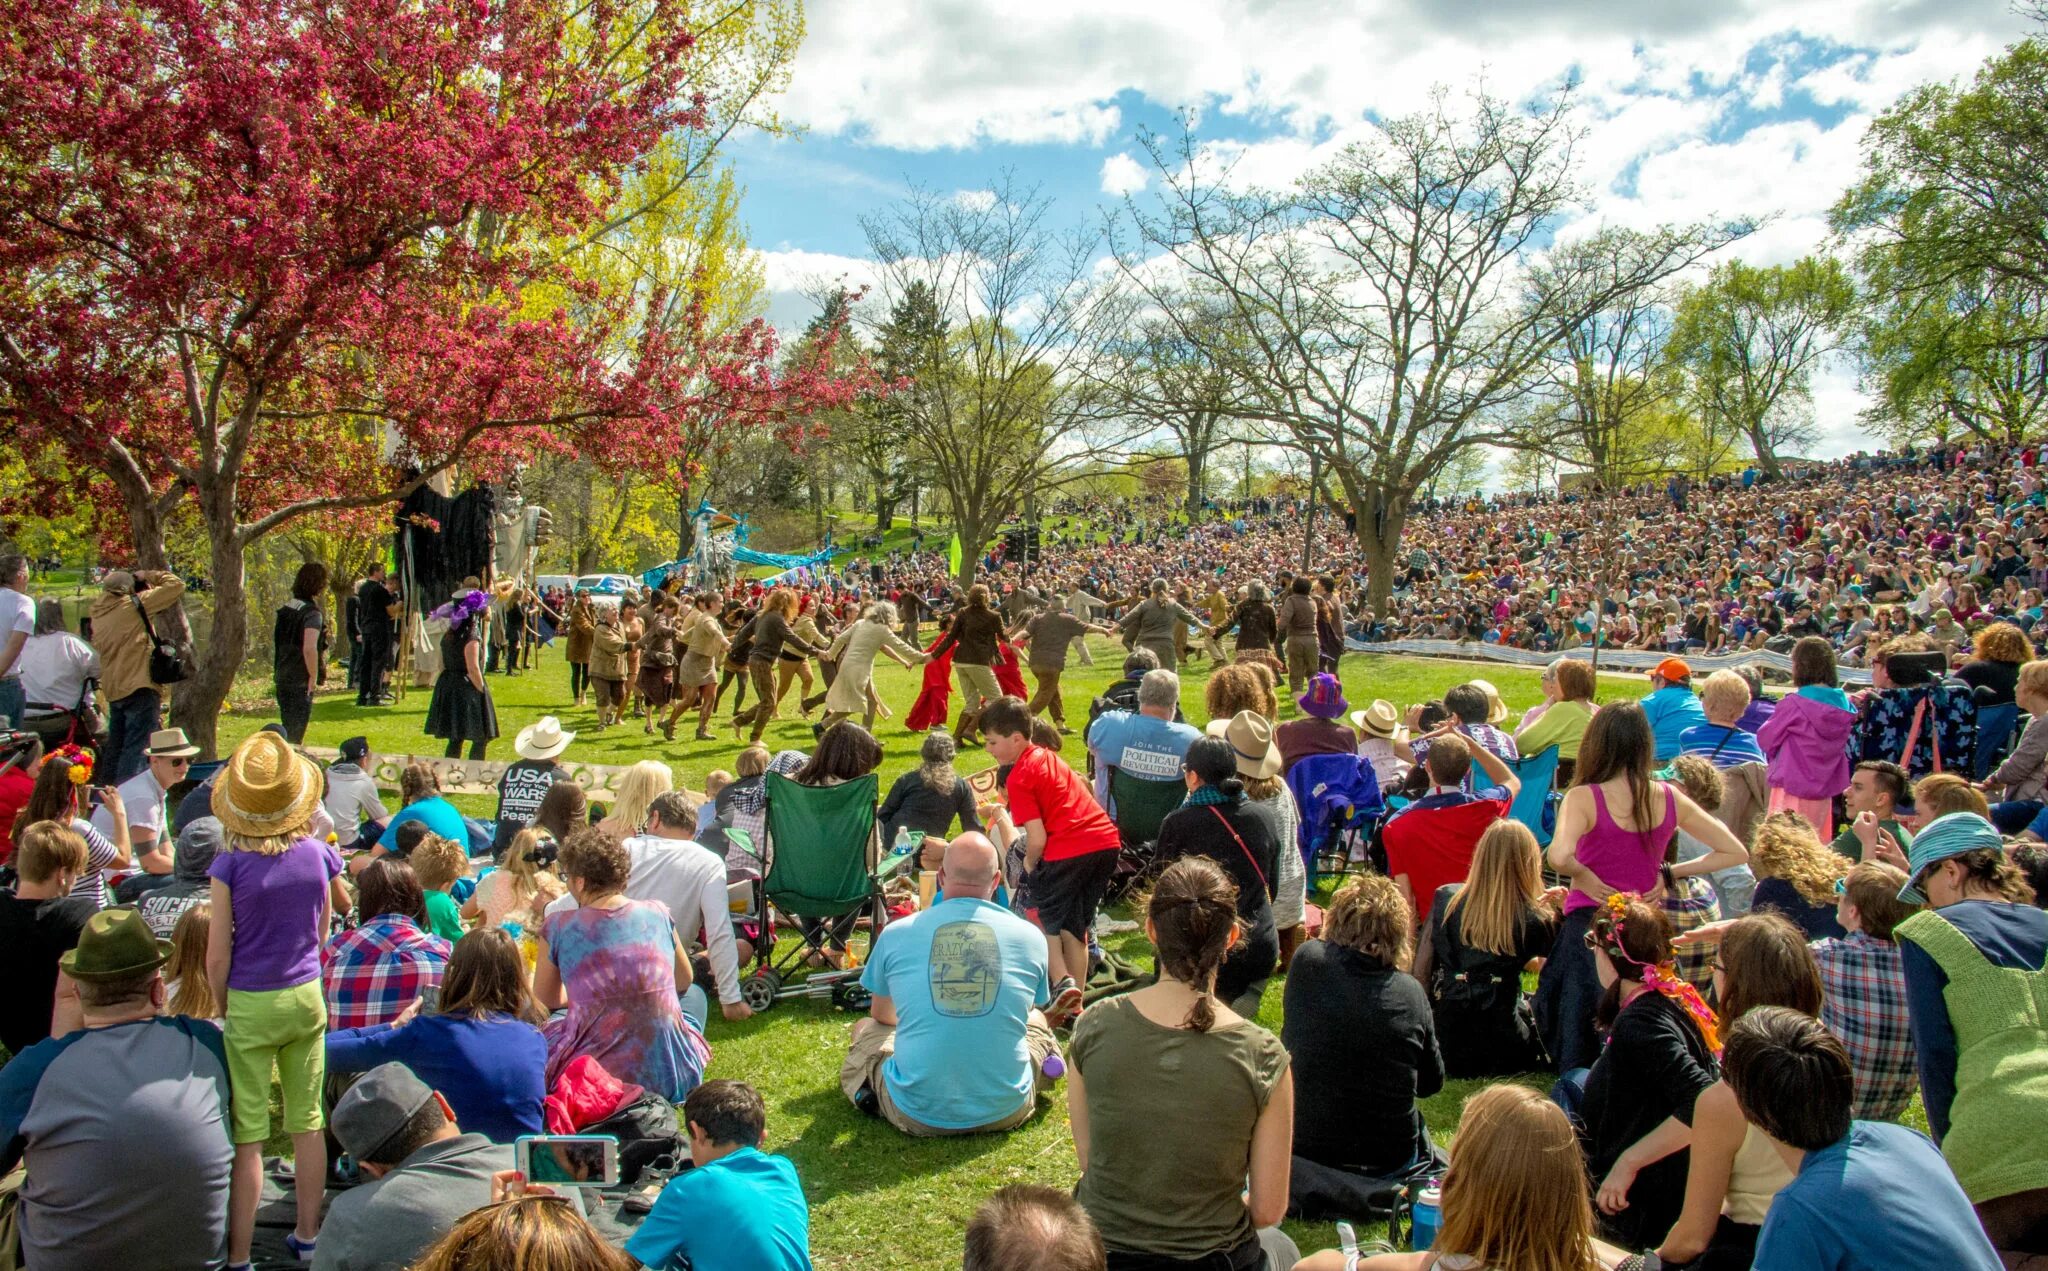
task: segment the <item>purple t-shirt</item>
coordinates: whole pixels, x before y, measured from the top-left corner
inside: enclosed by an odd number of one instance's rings
[[[209,866],[209,876],[225,883],[230,891],[233,921],[232,961],[228,979],[229,989],[248,992],[266,992],[295,987],[319,978],[320,919],[331,879],[343,873],[344,865],[333,845],[305,837],[274,857],[246,851],[222,851]]]

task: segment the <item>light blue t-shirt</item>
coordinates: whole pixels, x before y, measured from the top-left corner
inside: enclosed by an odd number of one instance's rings
[[[1033,1096],[1035,1076],[1025,1038],[1030,1010],[1051,996],[1045,938],[1036,926],[988,901],[958,897],[884,927],[860,981],[872,993],[890,998],[898,1018],[895,1052],[881,1070],[890,1098],[899,1110],[917,1122],[939,1129],[972,1129],[1010,1117]]]
[[[675,1177],[665,1186],[642,1224],[624,1244],[625,1252],[646,1267],[664,1271],[686,1267],[693,1271],[813,1271],[808,1251],[808,1207],[795,1170],[789,1159],[746,1147]]]
[[[442,796],[434,796],[402,808],[391,817],[376,844],[390,853],[396,850],[396,831],[404,822],[423,821],[436,836],[449,839],[469,850],[469,834],[460,810]]]
[[[1891,1123],[1855,1121],[1842,1140],[1805,1156],[1796,1175],[1773,1200],[1760,1233],[1753,1264],[1755,1271],[1813,1271],[1818,1268],[1858,1271],[1908,1267],[1966,1271],[1999,1271],[2003,1264],[1990,1245],[1970,1203],[1934,1143],[1917,1132]]]
[[[1138,712],[1108,711],[1089,727],[1086,740],[1099,759],[1095,781],[1095,793],[1098,803],[1114,815],[1109,789],[1108,767],[1114,766],[1132,777],[1143,780],[1183,783],[1182,762],[1190,745],[1204,734],[1190,724],[1152,717]]]
[[[1640,703],[1652,728],[1656,744],[1655,757],[1658,764],[1667,763],[1681,753],[1681,737],[1687,730],[1707,723],[1707,719],[1697,697],[1689,687],[1670,685],[1646,696]]]

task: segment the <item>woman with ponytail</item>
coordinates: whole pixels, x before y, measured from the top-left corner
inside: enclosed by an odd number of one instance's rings
[[[1638,1249],[1663,1238],[1682,1212],[1688,1169],[1688,1145],[1695,1101],[1715,1082],[1719,1047],[1716,1018],[1695,989],[1677,974],[1671,952],[1671,926],[1661,906],[1632,893],[1617,893],[1598,906],[1586,935],[1603,991],[1596,1018],[1608,1037],[1592,1069],[1569,1071],[1559,1080],[1558,1101],[1581,1115],[1581,1137],[1596,1192],[1601,1237],[1626,1247]],[[1637,1158],[1650,1160],[1638,1170],[1632,1167]]]
[[[1076,1024],[1069,1051],[1068,1096],[1070,1123],[1082,1176],[1075,1195],[1103,1235],[1109,1271],[1194,1271],[1195,1267],[1250,1271],[1291,1267],[1295,1250],[1273,1227],[1286,1212],[1292,1143],[1294,1093],[1287,1052],[1273,1034],[1238,1015],[1212,992],[1217,974],[1241,932],[1235,885],[1212,860],[1193,857],[1174,862],[1163,871],[1146,907],[1146,931],[1157,953],[1158,983],[1090,1006]]]
[[[1214,993],[1241,1015],[1256,1016],[1266,984],[1279,962],[1279,943],[1272,904],[1278,879],[1281,836],[1280,819],[1273,804],[1248,801],[1235,750],[1226,738],[1205,736],[1191,743],[1181,764],[1188,793],[1186,803],[1163,819],[1157,836],[1157,860],[1168,862],[1187,857],[1205,857],[1220,866],[1237,886],[1238,918],[1245,936],[1230,951],[1217,975]]]

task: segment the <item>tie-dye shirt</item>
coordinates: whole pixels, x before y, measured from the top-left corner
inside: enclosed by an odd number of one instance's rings
[[[701,1082],[711,1052],[700,1032],[681,1012],[674,972],[676,931],[667,908],[659,903],[628,900],[615,909],[584,907],[551,914],[543,925],[549,954],[559,972],[568,1002],[567,1014],[550,1021],[544,1030],[550,1048],[545,1080],[551,1090],[569,1061],[586,1054],[596,1058],[614,1078],[644,1087],[678,1103]]]

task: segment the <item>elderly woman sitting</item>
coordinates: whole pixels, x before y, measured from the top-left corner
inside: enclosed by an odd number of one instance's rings
[[[1686,729],[1680,736],[1680,754],[1702,756],[1718,768],[1726,769],[1745,763],[1763,763],[1767,760],[1753,733],[1742,729],[1741,723],[1750,705],[1752,692],[1743,677],[1734,671],[1722,670],[1712,674],[1701,685],[1699,697],[1708,722]]]

